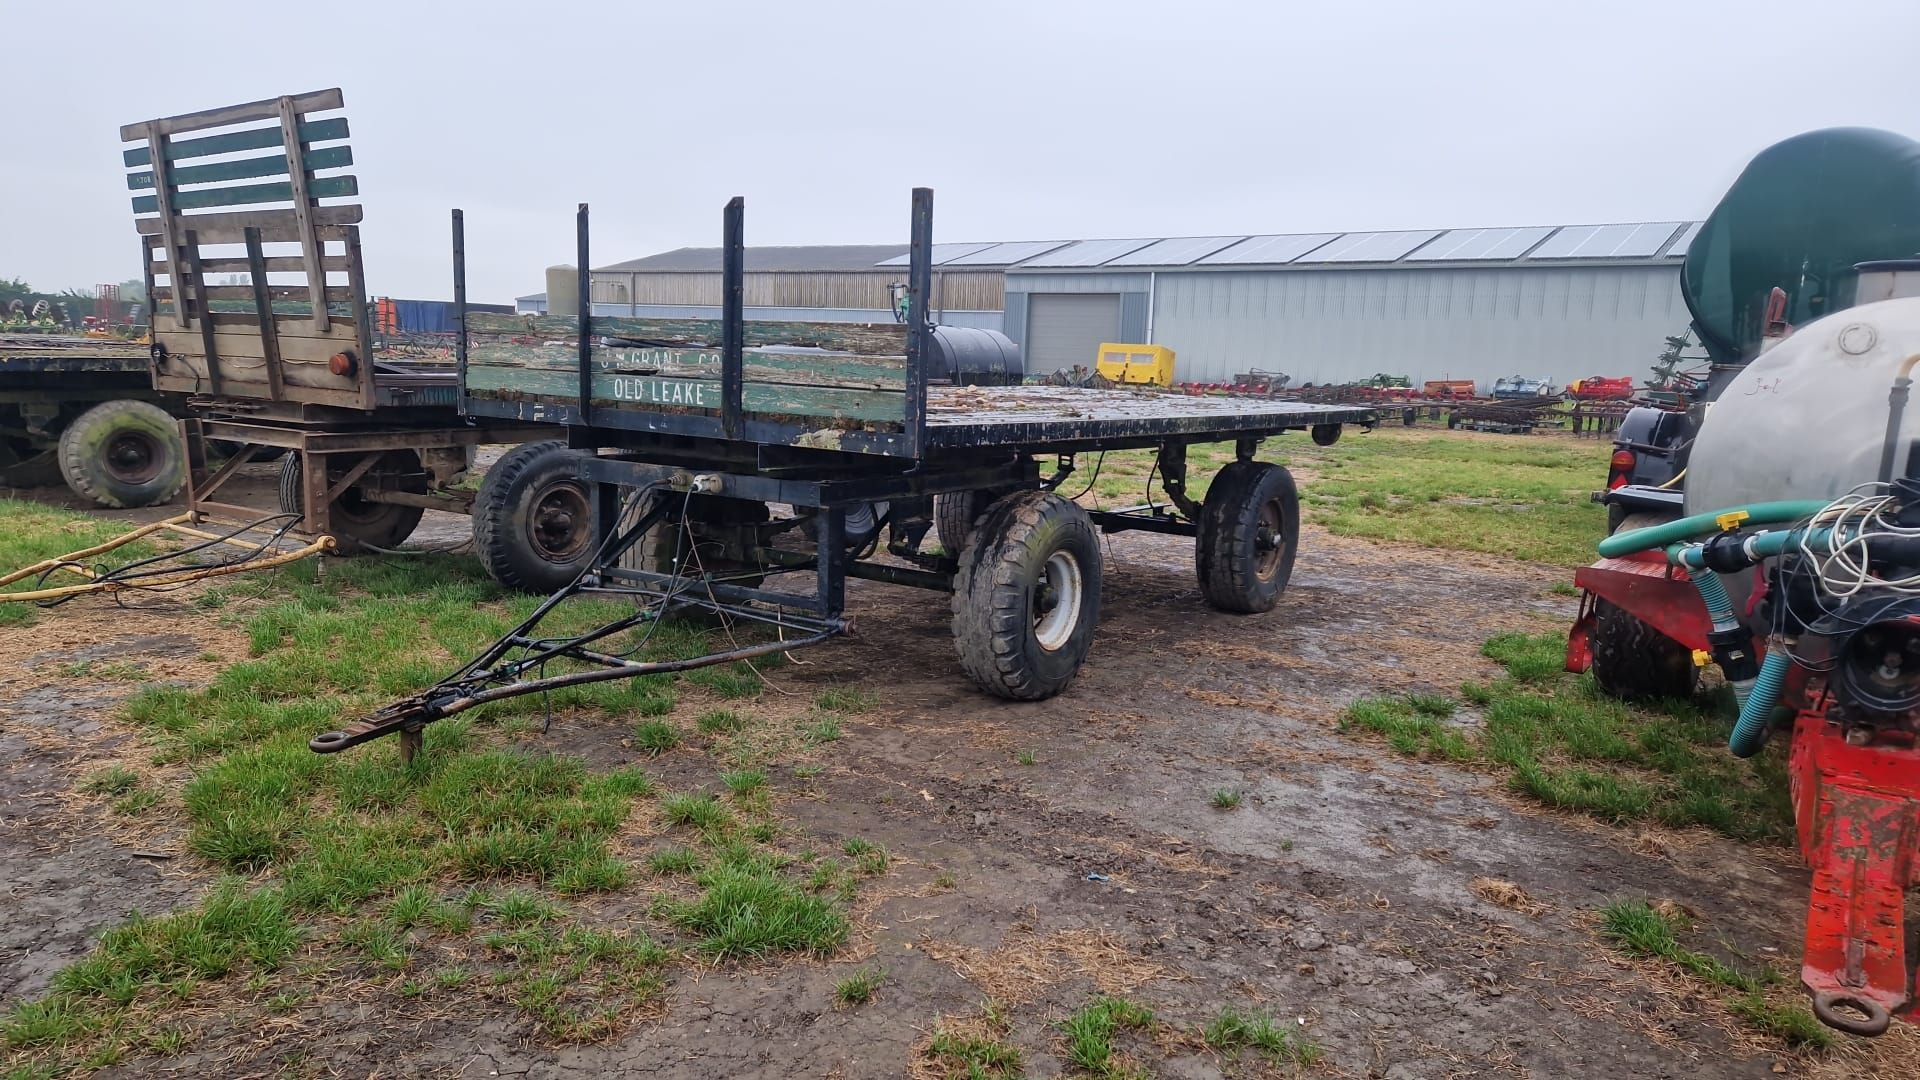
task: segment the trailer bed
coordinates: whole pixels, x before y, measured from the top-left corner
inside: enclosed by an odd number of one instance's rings
[[[1209,437],[1221,440],[1269,435],[1315,426],[1374,422],[1375,411],[1363,407],[1269,399],[1199,397],[1156,392],[1026,385],[1005,387],[936,386],[927,388],[927,449],[946,450],[987,446],[1017,446],[1042,449],[1062,444],[1091,443],[1110,445],[1137,438],[1144,443],[1185,436]]]
[[[129,342],[87,338],[28,335],[0,335],[0,372],[15,374],[30,373],[68,374],[110,372],[147,372],[147,347]]]

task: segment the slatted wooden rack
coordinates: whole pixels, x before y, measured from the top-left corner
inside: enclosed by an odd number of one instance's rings
[[[356,177],[336,174],[353,163],[346,118],[311,116],[344,107],[337,88],[123,126],[120,138],[135,145],[123,151],[137,227],[145,245],[144,274],[154,309],[153,376],[157,390],[371,411],[381,402],[372,355],[358,224],[363,216],[359,204],[330,202],[358,195]],[[226,274],[245,284],[219,283]]]

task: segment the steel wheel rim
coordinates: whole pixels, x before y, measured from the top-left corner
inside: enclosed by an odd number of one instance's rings
[[[1255,574],[1261,581],[1270,581],[1278,571],[1284,552],[1284,517],[1278,500],[1270,500],[1261,507],[1254,540],[1254,550],[1256,555]]]
[[[1061,550],[1051,554],[1042,569],[1041,580],[1035,591],[1033,633],[1041,649],[1056,652],[1067,644],[1076,628],[1082,601],[1083,575],[1077,558],[1069,551]]]
[[[576,484],[561,480],[536,493],[529,519],[529,541],[544,560],[551,562],[567,562],[583,551],[591,539],[590,530],[584,527],[590,516],[586,493]]]
[[[161,472],[162,455],[158,443],[151,435],[143,432],[123,431],[109,439],[103,453],[103,462],[108,472],[117,480],[125,483],[138,484],[149,482]]]

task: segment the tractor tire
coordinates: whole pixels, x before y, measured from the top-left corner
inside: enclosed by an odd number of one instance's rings
[[[487,471],[472,508],[472,532],[475,551],[491,577],[504,587],[542,595],[553,593],[574,581],[591,561],[596,546],[597,526],[593,490],[575,474],[576,454],[561,440],[524,444],[508,452]]]
[[[397,547],[413,533],[425,511],[421,507],[376,502],[360,497],[358,484],[342,493],[329,509],[330,532],[336,543],[335,553],[345,555]],[[389,450],[369,474],[377,472],[388,485],[415,494],[427,494],[429,481],[414,450]],[[303,453],[290,453],[282,459],[278,495],[281,512],[289,514],[304,514]],[[330,483],[351,468],[356,454],[329,455],[328,470]],[[336,465],[332,458],[345,459]]]
[[[1222,468],[1210,484],[1200,514],[1196,544],[1196,569],[1204,597],[1213,608],[1230,613],[1250,614],[1271,611],[1288,584],[1298,549],[1299,507],[1296,485],[1287,469],[1271,463],[1236,461]]]
[[[1690,698],[1697,688],[1697,670],[1690,651],[1625,610],[1605,600],[1595,600],[1595,622],[1591,634],[1592,674],[1600,690],[1617,699],[1635,701]]]
[[[1101,541],[1089,515],[1075,503],[1051,492],[1028,490],[1007,495],[987,508],[962,552],[952,600],[952,627],[962,668],[983,691],[1008,700],[1042,700],[1060,693],[1072,680],[1089,654],[1099,614],[1102,568]]]
[[[74,494],[108,508],[137,508],[163,503],[178,493],[186,478],[185,455],[176,420],[158,405],[138,400],[113,400],[94,405],[71,422],[60,434],[57,455],[61,472]]]
[[[1591,632],[1592,674],[1601,690],[1614,698],[1637,701],[1691,697],[1697,689],[1698,673],[1691,651],[1619,606],[1603,599],[1595,599],[1595,622]],[[1653,512],[1628,513],[1625,507],[1609,505],[1609,534],[1651,527],[1672,520],[1672,516]]]

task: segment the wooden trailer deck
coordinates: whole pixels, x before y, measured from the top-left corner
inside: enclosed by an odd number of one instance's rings
[[[13,373],[144,372],[148,369],[148,351],[145,345],[119,340],[50,335],[0,334],[0,372]]]
[[[1008,387],[929,386],[926,419],[927,447],[934,450],[992,446],[1013,446],[1040,449],[1079,443],[1111,445],[1135,438],[1147,443],[1186,436],[1222,440],[1278,434],[1282,431],[1350,423],[1366,424],[1374,421],[1374,411],[1363,407],[1304,403],[1285,400],[1199,397],[1160,392],[1027,385]]]

